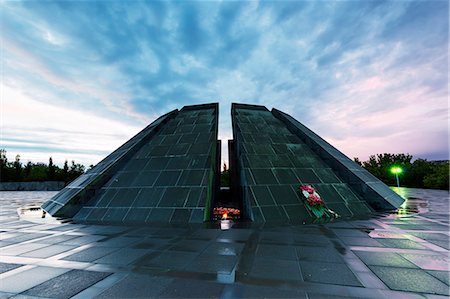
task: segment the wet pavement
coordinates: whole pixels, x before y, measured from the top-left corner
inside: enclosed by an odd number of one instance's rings
[[[140,227],[95,225],[60,223],[49,218],[40,219],[40,214],[25,213],[20,219],[16,209],[32,204],[39,204],[55,194],[54,192],[0,192],[0,298],[253,298],[447,298],[449,294],[449,191],[444,191],[400,188],[395,190],[409,200],[396,213],[380,215],[371,219],[291,226],[261,227],[228,223],[205,225],[185,227]]]

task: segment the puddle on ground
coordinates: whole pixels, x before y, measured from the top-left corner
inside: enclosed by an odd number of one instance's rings
[[[44,224],[61,224],[67,222],[62,219],[53,217],[49,214],[44,211],[40,206],[36,205],[26,205],[26,206],[18,208],[17,210],[18,216],[19,214],[20,219],[35,223]]]

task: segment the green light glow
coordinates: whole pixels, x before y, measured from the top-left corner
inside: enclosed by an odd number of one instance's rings
[[[397,166],[393,166],[390,170],[393,174],[398,174],[402,173],[403,170],[401,170],[403,169]]]

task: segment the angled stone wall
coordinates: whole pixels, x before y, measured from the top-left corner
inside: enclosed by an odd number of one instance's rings
[[[210,218],[211,202],[215,195],[217,183],[218,147],[217,139],[218,117],[218,104],[205,104],[207,105],[187,106],[180,110],[169,113],[155,126],[151,125],[128,142],[137,138],[139,134],[149,136],[138,143],[132,142],[129,155],[114,163],[112,169],[105,174],[96,170],[103,161],[81,179],[83,182],[91,180],[101,182],[94,186],[80,187],[80,192],[85,194],[80,201],[80,196],[67,200],[69,205],[78,207],[76,212],[64,213],[68,208],[63,205],[54,215],[51,206],[61,198],[70,198],[71,187],[42,206],[52,215],[70,217],[80,222],[129,223],[164,222],[177,223],[199,223]],[[104,160],[117,160],[115,152]]]
[[[339,178],[350,186],[353,190],[376,210],[390,210],[398,208],[405,200],[401,197],[377,178],[320,137],[312,131],[289,115],[274,108],[272,112],[275,117],[283,122],[289,130],[297,136],[324,161],[324,163],[330,166]]]
[[[239,191],[243,207],[243,216],[256,222],[287,223],[299,223],[310,221],[314,218],[305,206],[305,202],[297,188],[302,184],[311,184],[318,192],[328,207],[344,217],[353,217],[373,213],[372,209],[363,196],[343,177],[335,169],[329,159],[324,159],[315,147],[311,147],[311,142],[299,135],[277,116],[277,112],[271,112],[262,106],[233,104],[232,111],[234,155],[233,162],[236,168]]]

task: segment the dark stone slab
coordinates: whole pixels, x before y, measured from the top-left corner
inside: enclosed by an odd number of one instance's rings
[[[135,187],[133,188],[125,188],[118,190],[114,197],[109,204],[108,207],[120,207],[127,208],[131,206],[132,205],[140,190],[139,188]]]
[[[141,190],[133,203],[132,207],[156,207],[159,202],[161,198],[165,191],[165,188],[147,188]]]
[[[40,296],[44,295],[45,297],[54,298],[69,298],[75,295],[85,289],[91,286],[101,280],[110,275],[110,273],[97,272],[76,270],[73,270],[56,277],[49,280],[26,291],[22,294],[30,296]]]
[[[299,204],[300,202],[299,198],[295,191],[292,189],[290,185],[271,185],[269,186],[268,186],[271,193],[277,205],[290,204]]]
[[[147,219],[147,222],[169,222],[174,212],[174,209],[168,208],[154,208],[150,213],[150,214]]]
[[[274,169],[273,172],[275,175],[277,179],[280,184],[296,184],[300,185],[300,181],[299,180],[296,176],[294,172],[290,169],[276,168],[278,169]]]
[[[260,206],[271,206],[275,205],[275,202],[267,186],[251,186],[250,188],[256,201],[256,204]]]
[[[174,186],[177,182],[181,173],[181,171],[173,170],[164,170],[166,171],[162,171],[155,183],[155,186]]]
[[[131,185],[133,186],[142,187],[152,187],[155,182],[160,174],[160,171],[142,171],[135,179]]]
[[[256,184],[273,184],[278,182],[270,169],[252,169],[252,174]]]
[[[180,207],[184,206],[184,204],[187,198],[189,192],[189,188],[183,187],[170,187],[166,189],[166,190],[158,206],[161,207]]]
[[[321,181],[317,176],[313,170],[314,169],[306,168],[297,168],[293,170],[296,174],[296,175],[301,182],[301,183],[306,184],[317,183],[321,183]]]
[[[184,170],[177,184],[179,186],[197,186],[201,185],[205,172],[204,170]]]

